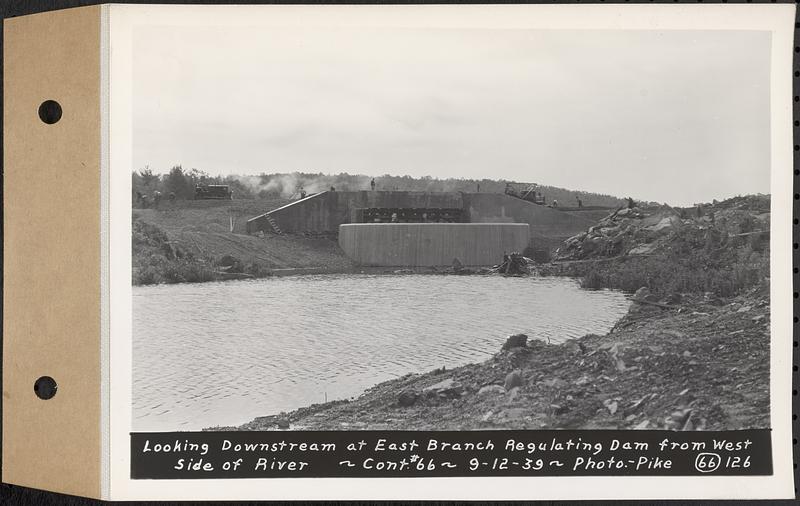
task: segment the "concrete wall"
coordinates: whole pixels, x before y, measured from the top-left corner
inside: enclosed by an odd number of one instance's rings
[[[348,257],[362,265],[407,267],[450,266],[456,257],[466,266],[487,266],[500,263],[504,253],[523,250],[529,243],[529,228],[527,224],[498,224],[450,223],[446,224],[416,223],[410,224],[342,224],[339,230],[339,244]]]
[[[591,221],[595,223],[601,220],[614,212],[617,208],[601,208],[580,209],[573,209],[566,211],[562,211],[568,214]]]
[[[282,231],[287,233],[300,232],[337,232],[339,225],[353,222],[355,208],[462,208],[462,199],[460,193],[391,191],[357,191],[353,192],[341,191],[325,191],[291,203],[268,213]],[[261,230],[272,231],[270,224],[266,221],[266,216],[262,215],[248,221],[247,230],[249,234]]]
[[[246,228],[249,234],[261,231],[274,232],[267,218],[268,214],[278,226],[282,232],[324,232],[334,230],[338,224],[334,225],[330,200],[327,196],[328,192],[322,192],[291,203],[267,213],[248,220]]]
[[[597,221],[577,214],[552,209],[503,194],[491,193],[423,192],[389,191],[326,191],[291,203],[267,213],[283,232],[292,233],[296,232],[333,233],[339,230],[339,225],[355,222],[355,208],[463,208],[468,221],[474,223],[527,223],[530,227],[530,234],[534,237],[552,237],[565,238],[586,230]],[[254,233],[260,230],[273,231],[265,215],[248,220],[247,233]]]
[[[464,193],[463,198],[463,205],[469,216],[469,221],[475,223],[529,223],[531,236],[560,237],[569,237],[587,229],[596,223],[593,220],[560,211],[502,194],[488,193]]]

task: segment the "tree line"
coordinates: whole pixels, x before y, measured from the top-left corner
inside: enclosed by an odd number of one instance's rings
[[[281,173],[265,173],[245,176],[239,175],[214,176],[197,169],[185,169],[177,164],[164,174],[157,174],[148,167],[132,172],[133,199],[140,195],[150,196],[157,192],[166,197],[173,192],[176,199],[193,199],[196,185],[228,185],[235,199],[295,198],[302,193],[309,194],[332,189],[339,191],[371,190],[373,181],[375,190],[392,191],[468,192],[504,193],[508,180],[449,178],[441,179],[428,176],[422,177],[384,175],[373,177],[367,175],[346,173],[330,174],[303,172]],[[584,206],[618,207],[625,204],[625,199],[614,196],[547,186],[539,186],[538,190],[544,195],[548,203],[556,199],[561,206],[575,206],[579,198]]]
[[[196,185],[226,185],[230,186],[237,198],[254,198],[252,191],[235,176],[213,176],[197,169],[185,170],[179,165],[173,167],[165,174],[154,173],[149,167],[132,172],[132,184],[133,196],[142,195],[150,197],[157,192],[165,196],[173,193],[177,199],[194,199]]]

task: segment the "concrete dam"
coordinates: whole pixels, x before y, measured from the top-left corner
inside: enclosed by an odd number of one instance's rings
[[[540,243],[557,242],[587,229],[595,223],[593,219],[497,193],[384,191],[327,191],[311,195],[248,220],[247,233],[323,233],[338,234],[340,246],[350,258],[363,265],[388,266],[449,266],[456,257],[466,266],[492,265],[501,261],[504,252],[523,251]]]
[[[506,223],[502,224],[472,223],[391,223],[381,224],[341,224],[339,234],[339,244],[348,257],[362,265],[375,266],[430,267],[450,265],[456,257],[465,266],[485,266],[500,263],[504,254],[524,250],[529,241],[529,228],[527,224]]]

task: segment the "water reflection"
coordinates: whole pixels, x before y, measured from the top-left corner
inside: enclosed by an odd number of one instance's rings
[[[192,430],[210,426],[240,424],[257,417],[324,401],[354,396],[376,383],[412,372],[424,372],[443,366],[450,368],[491,357],[510,334],[523,333],[557,341],[590,333],[606,333],[628,308],[628,300],[618,292],[581,290],[574,281],[560,278],[511,278],[476,276],[417,276],[321,275],[234,282],[133,287],[133,363],[134,431]]]

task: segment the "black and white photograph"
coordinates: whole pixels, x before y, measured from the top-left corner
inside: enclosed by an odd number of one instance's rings
[[[771,191],[770,32],[753,30],[583,30],[356,27],[261,28],[154,24],[133,30],[131,71],[132,343],[132,428],[137,432],[288,430],[436,430],[661,429],[689,431],[770,429],[770,255]]]

